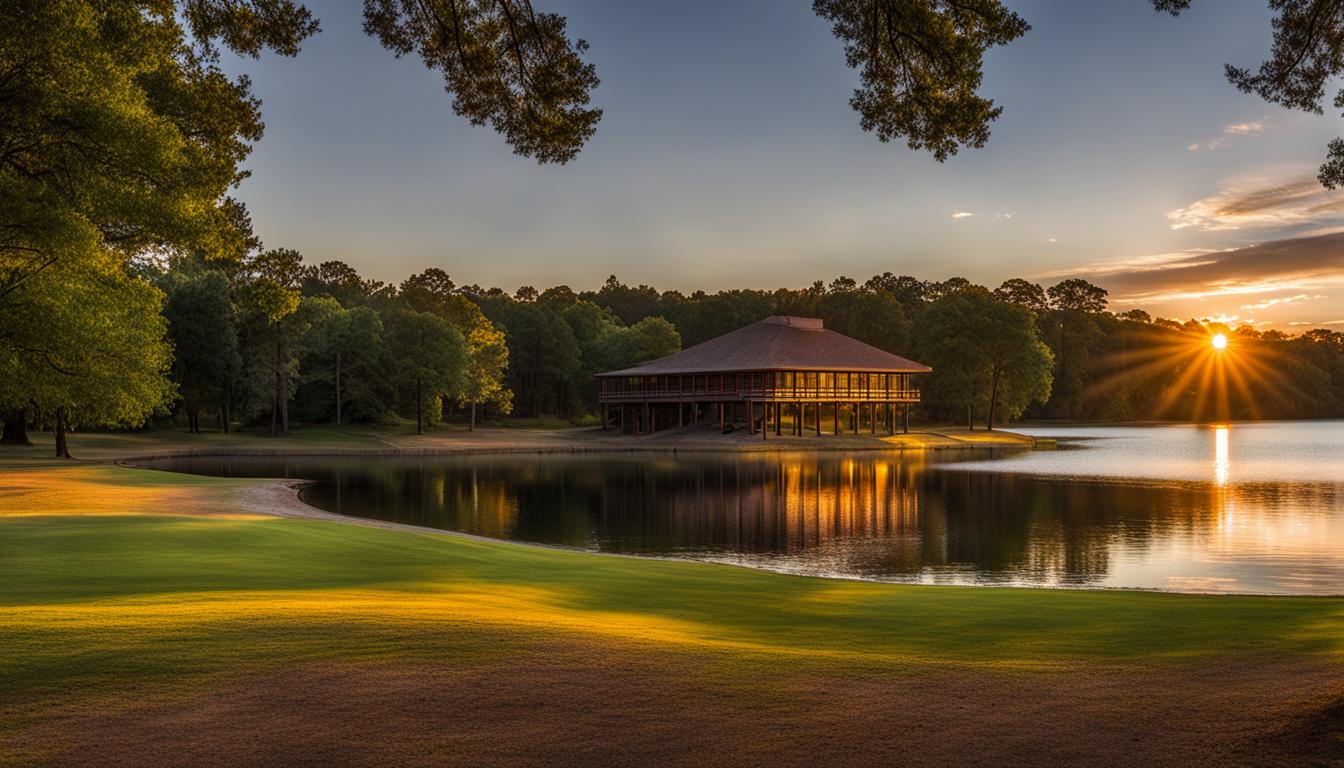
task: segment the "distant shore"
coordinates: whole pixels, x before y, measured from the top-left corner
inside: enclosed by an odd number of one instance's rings
[[[407,428],[348,427],[301,427],[284,436],[251,430],[226,434],[215,432],[194,435],[181,431],[160,430],[112,433],[72,433],[71,450],[77,460],[100,462],[129,462],[189,456],[398,456],[491,453],[703,452],[866,451],[1033,448],[1037,439],[1007,430],[973,431],[955,427],[925,428],[894,435],[808,433],[804,436],[748,434],[744,429],[724,435],[716,429],[697,427],[674,429],[647,435],[630,435],[589,427],[562,429],[483,428],[473,432],[458,428],[437,428],[419,436]],[[51,433],[32,433],[33,447],[0,447],[0,465],[48,459],[52,450]]]

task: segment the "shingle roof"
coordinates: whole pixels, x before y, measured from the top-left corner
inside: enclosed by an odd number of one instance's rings
[[[824,328],[821,319],[776,316],[736,330],[673,354],[636,367],[603,373],[597,376],[626,376],[779,370],[922,373],[932,371],[929,367],[889,353],[844,335]]]

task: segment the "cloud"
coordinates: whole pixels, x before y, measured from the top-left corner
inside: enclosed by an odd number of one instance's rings
[[[1170,253],[1140,256],[1087,264],[1038,274],[1036,278],[1066,278],[1082,274],[1094,278],[1129,273],[1175,269],[1186,269],[1214,262],[1207,260],[1197,258],[1215,251],[1207,249],[1189,249]],[[1056,238],[1051,238],[1049,242],[1056,242]]]
[[[996,219],[1010,219],[1014,218],[1015,214],[1014,212],[1008,212],[1004,213],[995,213],[994,215]]]
[[[1344,222],[1344,194],[1327,190],[1312,176],[1295,175],[1287,179],[1261,175],[1231,180],[1225,183],[1217,193],[1170,212],[1166,216],[1170,228],[1176,230],[1221,231],[1243,229],[1290,229]]]
[[[1203,143],[1192,143],[1187,146],[1187,150],[1192,152],[1204,150],[1211,150],[1226,149],[1232,147],[1234,143],[1231,137],[1257,137],[1264,133],[1266,126],[1264,122],[1243,122],[1225,125],[1222,130],[1221,135]]]
[[[1302,302],[1325,298],[1325,296],[1320,294],[1298,294],[1293,296],[1281,297],[1266,299],[1257,303],[1241,305],[1240,309],[1253,310],[1266,309],[1270,307],[1297,304]]]
[[[968,218],[974,216],[973,212],[963,211],[957,211],[952,214],[952,218],[958,220]]]
[[[1049,237],[1047,241],[1049,243],[1054,244],[1059,242],[1058,238],[1053,237]]]
[[[1185,304],[1187,308],[1222,300],[1225,306],[1202,309],[1201,314],[1216,310],[1273,308],[1278,309],[1308,301],[1327,298],[1330,286],[1344,289],[1344,232],[1328,235],[1272,241],[1234,250],[1194,250],[1101,262],[1035,276],[1041,278],[1084,277],[1110,290],[1113,304],[1136,306]]]

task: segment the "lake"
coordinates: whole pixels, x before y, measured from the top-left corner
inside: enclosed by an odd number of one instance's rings
[[[927,584],[1137,588],[1203,592],[1344,594],[1344,422],[1293,422],[1203,426],[1024,428],[1019,431],[1057,439],[1058,451],[533,454],[378,458],[190,458],[153,462],[160,469],[224,476],[303,478],[315,481],[300,492],[304,501],[328,511],[510,539],[613,552],[725,562],[791,573]]]

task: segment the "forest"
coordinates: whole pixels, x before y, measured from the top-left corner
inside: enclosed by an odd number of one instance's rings
[[[393,285],[366,278],[341,261],[306,264],[297,251],[277,248],[227,262],[175,256],[165,260],[108,261],[99,270],[51,268],[25,292],[27,312],[6,327],[0,396],[7,442],[25,442],[28,429],[55,429],[63,452],[70,429],[168,427],[192,431],[245,429],[283,433],[300,424],[414,424],[418,431],[454,424],[473,430],[481,420],[545,424],[590,424],[597,405],[593,374],[649,361],[775,314],[821,317],[827,327],[935,368],[922,382],[918,421],[989,427],[1019,418],[1065,420],[1205,420],[1344,416],[1344,334],[1316,328],[1298,335],[1152,317],[1142,310],[1110,313],[1106,290],[1076,278],[1045,287],[1020,278],[991,289],[958,277],[935,283],[885,272],[862,283],[845,276],[799,289],[677,292],[623,284],[614,275],[596,290],[523,287],[514,292],[455,283],[447,272],[433,267]],[[1227,335],[1226,351],[1209,344],[1215,334]]]

